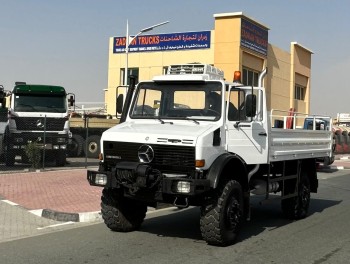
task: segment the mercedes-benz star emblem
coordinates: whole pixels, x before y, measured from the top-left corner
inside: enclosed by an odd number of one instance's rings
[[[42,129],[43,127],[44,129],[44,123],[43,125],[42,120],[38,119],[36,122],[36,125],[37,127]]]
[[[154,158],[154,152],[151,146],[147,145],[142,145],[138,150],[138,155],[140,162],[145,163],[151,163]]]

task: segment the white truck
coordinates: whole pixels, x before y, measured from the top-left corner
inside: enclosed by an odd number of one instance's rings
[[[6,107],[3,106],[3,113],[6,113],[6,117],[3,117],[0,127],[1,146],[0,151],[4,159],[6,166],[13,166],[16,160],[16,156],[21,156],[23,162],[28,163],[28,158],[25,151],[26,146],[32,142],[36,142],[38,147],[42,150],[44,159],[56,161],[56,166],[64,166],[66,163],[66,158],[67,146],[70,134],[68,116],[68,100],[73,107],[74,101],[74,95],[70,94],[70,98],[62,86],[25,84],[24,82],[17,82],[12,91],[2,92],[4,103],[6,103]]]
[[[101,139],[101,150],[99,170],[87,170],[87,177],[90,184],[103,187],[101,207],[102,216],[107,227],[114,231],[126,232],[138,229],[145,218],[147,207],[156,207],[158,202],[173,204],[178,207],[201,206],[200,228],[203,239],[209,244],[224,246],[234,243],[243,220],[250,218],[250,196],[261,195],[263,200],[271,198],[270,193],[280,193],[282,211],[286,217],[294,219],[305,218],[308,212],[311,192],[317,192],[318,186],[316,167],[316,159],[330,156],[332,151],[332,130],[305,130],[297,126],[304,123],[300,115],[286,116],[286,121],[292,124],[290,129],[272,127],[276,120],[280,121],[284,119],[283,111],[268,110],[266,104],[266,93],[262,85],[266,70],[261,73],[258,87],[244,86],[238,82],[225,81],[222,71],[210,65],[196,64],[170,65],[167,74],[130,86],[126,99],[120,124],[104,132]]]

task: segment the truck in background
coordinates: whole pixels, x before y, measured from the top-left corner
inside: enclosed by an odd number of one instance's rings
[[[7,100],[6,102],[7,92],[4,88],[3,85],[0,85],[0,160],[4,160],[4,139],[5,131],[7,126],[8,118],[8,109],[6,105]]]
[[[340,154],[350,154],[350,113],[337,113],[337,115],[334,121],[333,129],[334,131],[336,144],[335,153]]]
[[[6,166],[14,166],[16,156],[21,156],[22,162],[27,163],[28,159],[25,152],[25,146],[32,142],[36,142],[38,147],[42,150],[45,160],[52,160],[56,162],[56,166],[64,166],[66,163],[67,145],[70,134],[69,130],[68,113],[68,100],[72,107],[75,100],[73,94],[67,94],[65,89],[61,86],[28,84],[21,82],[17,82],[11,92],[7,92],[5,98],[7,106],[6,110],[8,113],[7,119],[0,132],[2,145],[1,150],[3,154]]]
[[[109,116],[100,114],[94,114],[90,113],[82,114],[72,112],[69,117],[70,129],[72,136],[68,145],[68,156],[73,157],[78,157],[83,155],[89,158],[98,158],[100,151],[100,141],[102,133],[106,130],[114,126],[119,123],[119,119],[113,119]]]
[[[226,81],[222,71],[210,65],[195,64],[171,65],[166,75],[156,76],[151,80],[139,82],[137,86],[132,81],[126,97],[120,123],[102,133],[100,162],[98,170],[87,170],[87,177],[90,185],[103,187],[101,202],[101,213],[107,227],[114,231],[127,232],[138,229],[144,220],[148,206],[156,207],[158,202],[172,204],[178,207],[199,206],[201,210],[200,217],[200,230],[203,238],[208,244],[223,246],[229,245],[235,242],[244,219],[250,219],[250,195],[260,195],[262,202],[270,199],[270,193],[280,193],[282,213],[290,219],[299,219],[307,216],[310,202],[310,192],[317,192],[318,184],[316,165],[316,158],[330,157],[332,152],[332,130],[309,130],[293,127],[289,129],[274,127],[274,120],[280,118],[281,112],[267,110],[265,89],[262,85],[266,70],[259,75],[259,87],[245,86],[235,81]],[[303,123],[304,116],[297,116],[298,122]]]
[[[68,156],[73,157],[78,157],[83,155],[88,158],[98,158],[100,151],[100,141],[102,133],[106,130],[118,124],[119,124],[122,111],[122,107],[126,92],[129,86],[121,85],[116,88],[116,111],[115,116],[104,114],[104,109],[99,108],[92,110],[91,108],[83,111],[75,111],[75,109],[70,112],[69,118],[72,137],[68,145]]]

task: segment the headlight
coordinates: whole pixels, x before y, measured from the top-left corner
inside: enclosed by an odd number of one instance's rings
[[[103,186],[107,184],[107,175],[105,174],[96,174],[95,177],[95,184],[97,185],[101,185]]]
[[[176,191],[180,193],[190,193],[190,182],[184,181],[178,181],[176,185]]]

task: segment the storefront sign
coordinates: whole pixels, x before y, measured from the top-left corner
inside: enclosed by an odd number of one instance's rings
[[[147,35],[141,35],[136,38],[129,44],[129,48],[128,52],[141,52],[164,51],[189,50],[196,49],[210,49],[210,31],[201,31],[199,32],[171,33],[167,34]],[[113,42],[113,53],[124,53],[126,44],[126,37],[114,37]]]
[[[268,44],[268,30],[258,26],[247,20],[243,19],[241,21],[241,46],[242,46],[249,49],[259,53],[265,56],[267,56]]]

